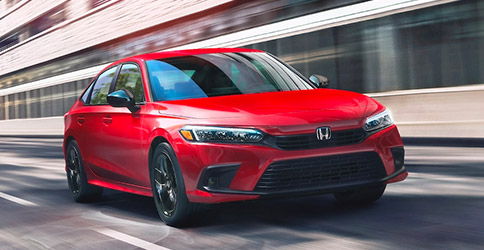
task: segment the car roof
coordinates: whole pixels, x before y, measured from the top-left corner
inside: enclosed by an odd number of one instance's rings
[[[263,51],[254,49],[238,48],[206,48],[202,49],[198,49],[180,50],[167,51],[152,53],[138,55],[130,57],[120,60],[115,63],[137,59],[146,60],[160,59],[173,57],[193,55],[203,54],[218,53],[226,53],[249,52],[265,52]]]

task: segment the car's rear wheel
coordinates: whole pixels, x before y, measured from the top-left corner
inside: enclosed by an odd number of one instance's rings
[[[68,146],[66,152],[66,170],[68,185],[73,197],[76,202],[87,202],[94,201],[100,198],[103,192],[103,188],[89,184],[88,185],[87,179],[84,168],[82,159],[78,145],[76,141],[71,141]]]
[[[380,199],[384,192],[387,184],[380,184],[374,186],[364,187],[360,189],[356,190],[334,193],[334,196],[339,203],[346,204],[368,204]]]
[[[188,201],[181,172],[178,161],[174,152],[170,145],[167,143],[160,143],[154,151],[150,167],[151,173],[151,182],[153,195],[156,208],[160,217],[167,225],[176,226],[182,226],[189,222],[190,218],[194,215],[197,209],[197,205]]]

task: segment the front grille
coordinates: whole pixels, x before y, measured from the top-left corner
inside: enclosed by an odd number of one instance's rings
[[[378,180],[386,176],[386,172],[382,162],[379,156],[376,152],[365,152],[359,153],[337,155],[298,159],[279,161],[269,165],[259,180],[254,190],[262,192],[295,191],[309,189],[320,189],[367,183]]]
[[[355,144],[362,142],[366,138],[366,134],[363,129],[359,128],[359,129],[346,130],[338,131],[333,131],[330,140],[318,140],[315,133],[307,134],[284,136],[275,136],[276,140],[275,142],[277,147],[286,150],[300,150],[340,146]]]

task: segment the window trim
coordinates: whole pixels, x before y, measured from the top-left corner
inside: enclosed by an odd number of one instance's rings
[[[143,62],[145,70],[145,74],[148,81],[147,84],[149,92],[148,94],[151,102],[155,102],[153,95],[152,85],[151,82],[151,78],[147,63],[146,59],[145,61],[144,59]]]
[[[114,80],[111,85],[109,94],[110,93],[114,92],[120,72],[123,66],[127,64],[131,64],[135,65],[138,69],[141,77],[141,83],[143,95],[143,101],[135,104],[140,105],[145,105],[147,101],[147,97],[145,93],[144,83],[143,78],[143,74],[140,66],[137,62],[131,61],[126,61],[128,62],[123,62],[117,65],[120,67],[117,69],[115,77],[112,79]]]

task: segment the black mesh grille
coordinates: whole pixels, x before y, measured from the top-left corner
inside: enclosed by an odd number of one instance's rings
[[[287,191],[293,191],[316,188],[329,188],[376,181],[386,176],[386,172],[382,162],[379,156],[376,152],[365,152],[358,153],[318,157],[280,161],[270,164],[258,182],[254,191],[270,192]]]
[[[333,131],[330,139],[321,141],[316,138],[316,133],[308,134],[285,136],[275,136],[276,140],[276,146],[282,149],[287,150],[299,150],[329,147],[341,146],[355,144],[362,142],[365,138],[366,134],[364,130],[360,128],[360,129],[347,130],[337,131]]]

